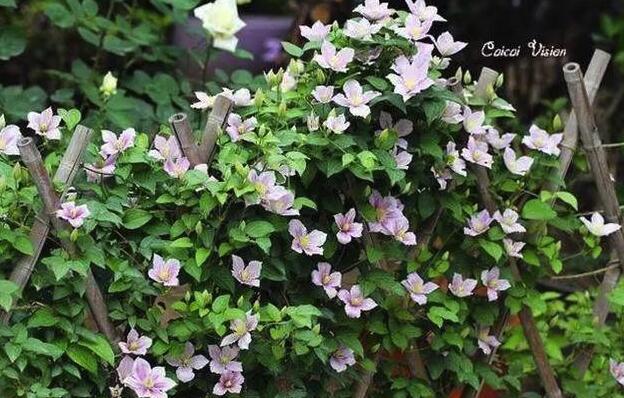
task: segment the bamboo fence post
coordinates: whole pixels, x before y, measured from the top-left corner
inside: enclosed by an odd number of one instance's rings
[[[185,113],[176,113],[169,118],[169,122],[174,133],[180,145],[180,147],[184,155],[189,161],[192,168],[202,163],[199,153],[197,144],[196,144],[192,129]]]
[[[60,201],[55,191],[45,168],[40,154],[32,138],[28,137],[21,139],[18,143],[21,159],[28,169],[42,199],[45,211],[50,220],[55,231],[60,234],[68,232],[68,225],[58,218],[55,214],[60,205]],[[86,292],[87,300],[99,330],[108,338],[111,343],[117,342],[115,330],[108,316],[108,311],[102,294],[90,269],[88,269],[86,280]],[[70,241],[66,239],[61,239],[61,243],[63,247],[71,256],[75,256],[77,252],[75,245]]]
[[[579,65],[575,63],[569,63],[564,66],[563,71],[572,105],[575,111],[581,140],[595,181],[600,199],[604,208],[605,218],[608,222],[621,224],[619,203],[613,181],[611,179],[606,156],[595,120],[588,92],[583,82],[583,78]],[[594,305],[593,314],[595,323],[597,327],[603,326],[609,311],[607,296],[614,288],[622,270],[614,268],[606,272],[600,287],[599,295]],[[620,264],[624,269],[624,232],[620,229],[609,236],[609,243],[619,259]],[[580,375],[585,373],[591,361],[593,354],[593,347],[581,353],[574,363]]]
[[[561,398],[563,396],[548,360],[545,349],[537,328],[531,311],[528,307],[523,305],[519,313],[522,328],[530,348],[541,379],[545,390],[549,398]],[[491,215],[498,209],[490,190],[490,181],[487,169],[482,166],[476,165],[473,168],[476,176],[477,188],[481,197],[483,204]],[[488,87],[493,86],[498,76],[496,72],[488,68],[483,68],[475,89],[475,95],[486,96]],[[514,258],[509,258],[508,263],[515,281],[521,281],[522,277],[518,266]],[[478,396],[480,388],[475,395]]]
[[[559,157],[559,166],[558,170],[559,182],[550,182],[546,184],[545,189],[552,192],[558,190],[566,175],[577,147],[579,138],[578,125],[576,114],[573,109],[569,116],[563,132],[564,136],[561,145],[561,153]],[[595,49],[584,78],[585,85],[589,99],[590,104],[593,104],[598,91],[611,58],[611,54],[599,49]]]
[[[223,127],[233,106],[233,101],[222,95],[216,97],[213,108],[208,117],[202,136],[200,144],[200,156],[203,163],[210,164],[213,156],[215,147],[219,132]]]
[[[14,268],[10,276],[10,280],[18,286],[20,291],[24,289],[28,282],[41,253],[48,236],[49,230],[49,218],[45,212],[41,212],[35,217],[30,234],[30,241],[34,249],[33,255],[21,257]],[[79,167],[84,152],[93,131],[83,126],[79,125],[75,130],[73,135],[53,179],[55,183],[60,183],[66,187],[63,196],[67,193],[67,188],[71,185]],[[11,311],[2,313],[0,323],[6,325],[10,321]]]

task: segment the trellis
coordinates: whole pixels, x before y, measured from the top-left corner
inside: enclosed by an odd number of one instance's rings
[[[608,222],[622,223],[620,208],[617,198],[614,183],[610,177],[605,153],[596,124],[592,105],[610,60],[610,55],[598,49],[594,54],[584,79],[579,64],[571,63],[564,66],[563,71],[573,109],[565,127],[558,170],[558,181],[545,184],[544,189],[551,191],[558,190],[567,173],[580,139],[590,164],[592,174]],[[92,130],[78,125],[52,181],[48,175],[39,152],[32,138],[23,138],[18,145],[22,161],[28,169],[44,205],[44,210],[36,216],[29,237],[35,252],[31,255],[22,257],[16,264],[9,279],[21,289],[25,288],[36,265],[52,228],[59,239],[61,245],[70,257],[76,256],[77,250],[68,233],[69,225],[56,217],[55,213],[66,196],[81,166],[83,155],[92,135]],[[233,106],[232,101],[224,96],[218,96],[201,135],[200,140],[196,140],[186,114],[182,113],[174,115],[168,120],[183,153],[193,167],[202,164],[210,165],[214,156],[216,141]],[[524,304],[519,313],[520,321],[548,398],[559,398],[563,396],[552,368],[549,362],[531,310]],[[99,331],[103,333],[112,344],[119,340],[118,333],[109,317],[104,296],[92,272],[88,268],[85,279],[85,293],[90,312]],[[607,296],[616,286],[622,271],[614,266],[606,270],[593,311],[596,328],[604,326],[609,309]],[[482,204],[491,214],[498,209],[491,191],[488,169],[476,165],[473,170]],[[418,347],[414,345],[405,353],[413,376],[428,381],[426,365],[420,356]],[[439,208],[420,232],[421,238],[411,255],[416,258],[421,250],[427,246],[443,212]],[[485,98],[498,77],[498,73],[485,67],[476,84],[475,95]],[[620,265],[624,269],[624,231],[620,230],[609,237],[609,243]],[[594,351],[593,347],[587,346],[574,362],[580,378],[587,371]],[[374,377],[374,372],[365,372],[354,390],[354,397],[366,397]],[[508,265],[516,282],[522,282],[521,268],[514,258],[509,258]],[[508,313],[501,307],[501,318],[497,321],[496,335],[500,337],[507,323]],[[449,84],[455,92],[463,90],[458,79],[450,79]],[[482,382],[480,389],[465,392],[465,396],[478,397],[483,386]],[[2,314],[1,321],[4,325],[9,323],[11,315],[9,311]],[[60,196],[55,192],[53,182],[62,185],[64,189]],[[496,354],[496,349],[483,361],[491,364]],[[383,269],[385,264],[377,264]]]
[[[52,181],[45,168],[41,155],[36,146],[34,139],[30,137],[22,138],[18,143],[21,159],[31,176],[44,205],[44,210],[36,216],[30,234],[30,241],[34,250],[32,255],[22,257],[15,266],[9,280],[16,284],[21,292],[26,287],[50,233],[50,225],[59,239],[61,246],[71,258],[77,256],[77,248],[69,238],[70,225],[58,218],[56,212],[65,198],[82,164],[82,159],[93,132],[88,128],[80,125],[76,128]],[[171,127],[179,143],[183,153],[194,167],[202,163],[209,164],[213,158],[215,145],[220,131],[223,127],[233,105],[231,100],[223,96],[217,96],[212,110],[209,115],[200,140],[196,140],[186,114],[182,113],[173,115],[170,119]],[[104,296],[91,270],[87,269],[85,279],[85,293],[90,312],[98,329],[115,348],[120,337],[109,316]],[[2,313],[1,322],[5,325],[9,323],[12,311]],[[62,185],[64,189],[60,197],[54,189],[53,182]]]

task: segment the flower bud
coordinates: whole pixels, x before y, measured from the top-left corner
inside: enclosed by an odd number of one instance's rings
[[[15,163],[14,167],[13,165],[12,175],[13,179],[14,179],[17,181],[21,180],[22,173],[21,171],[21,167],[19,163]]]
[[[237,307],[242,308],[242,307],[244,303],[244,297],[242,296],[241,295],[237,301]]]
[[[266,72],[264,73],[265,79],[269,87],[269,88],[273,88],[279,85],[283,79],[284,71],[281,67],[277,72],[272,71],[271,69],[268,73]]]
[[[494,88],[492,84],[488,84],[486,88],[486,98],[489,100],[491,100],[496,96]]]
[[[472,82],[472,78],[470,72],[471,71],[466,71],[463,78],[464,84],[467,85],[471,83]]]
[[[286,101],[282,101],[279,106],[278,108],[277,115],[281,118],[286,116],[287,108],[287,106]]]
[[[109,71],[104,77],[102,83],[100,87],[100,91],[105,97],[109,97],[116,94],[117,85],[118,79]]]
[[[312,112],[307,118],[307,121],[306,119],[308,130],[311,132],[317,131],[319,129],[320,123],[320,118]]]
[[[260,302],[257,300],[256,300],[253,305],[253,308],[254,312],[260,311],[259,310],[260,306]]]
[[[316,78],[317,84],[323,84],[325,81],[326,77],[324,72],[320,68],[316,70]]]
[[[553,123],[552,121],[553,127],[553,131],[558,132],[556,131],[561,131],[563,125],[560,117],[558,113],[553,119]]]
[[[254,103],[255,107],[260,108],[264,102],[264,101],[266,98],[264,91],[260,88],[259,87],[254,96]]]
[[[4,114],[0,114],[0,129],[2,129],[6,126],[6,122]]]
[[[497,89],[503,86],[504,82],[504,74],[502,73],[500,74],[499,74],[496,80],[495,87]]]
[[[301,60],[295,59],[291,59],[291,60],[288,66],[287,70],[290,74],[294,76],[298,76],[299,75],[305,71],[305,66]]]
[[[70,240],[75,243],[79,236],[79,230],[77,229],[73,229],[70,235]]]
[[[199,236],[203,231],[203,225],[201,221],[198,221],[195,226],[195,231]]]

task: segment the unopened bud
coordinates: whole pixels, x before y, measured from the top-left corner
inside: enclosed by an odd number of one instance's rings
[[[266,96],[264,92],[260,87],[256,92],[254,96],[254,105],[258,108],[260,108],[264,102]]]
[[[278,86],[281,82],[283,78],[284,71],[281,67],[276,73],[272,70],[270,70],[267,74],[266,71],[264,75],[268,86],[271,88]]]
[[[109,71],[104,77],[102,83],[100,87],[100,91],[105,97],[109,97],[116,94],[117,85],[118,79]]]
[[[562,127],[563,129],[563,124],[560,116],[557,113],[553,119],[553,131],[558,132],[556,131],[561,131]]]
[[[253,305],[253,309],[255,313],[256,312],[259,310],[260,306],[260,302],[257,300],[256,300]]]
[[[70,235],[70,240],[75,243],[79,236],[79,230],[77,229],[73,229]]]
[[[326,77],[324,72],[320,68],[316,70],[316,80],[318,84],[323,84],[325,81]]]
[[[244,297],[242,296],[241,295],[237,301],[237,307],[241,308],[243,306],[244,302]]]
[[[472,78],[470,72],[471,71],[466,71],[463,78],[464,84],[467,85],[471,83],[472,82]]]
[[[2,129],[6,126],[6,122],[4,114],[1,114],[0,117],[0,129]]]
[[[21,171],[21,167],[19,163],[15,163],[14,167],[13,165],[12,175],[13,179],[17,181],[21,180],[22,173]]]
[[[282,101],[279,106],[278,108],[278,112],[277,113],[278,117],[285,117],[286,115],[287,109],[287,105],[285,101]]]
[[[289,73],[294,76],[298,76],[299,75],[305,71],[305,67],[304,63],[300,60],[296,59],[291,59],[287,69],[288,73]]]
[[[307,118],[307,125],[309,132],[313,132],[318,130],[320,125],[320,120],[319,116],[315,115],[313,111]]]
[[[497,89],[503,86],[504,82],[504,74],[502,73],[500,74],[499,74],[496,80],[495,87]]]

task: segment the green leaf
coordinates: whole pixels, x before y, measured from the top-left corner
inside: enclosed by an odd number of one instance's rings
[[[283,40],[282,45],[282,46],[286,52],[292,56],[297,58],[301,57],[304,53],[303,49],[291,43],[284,41]]]
[[[34,249],[31,242],[29,238],[24,235],[16,234],[12,243],[13,247],[20,252],[26,255],[30,256],[34,254]]]
[[[47,327],[53,326],[58,323],[59,319],[54,315],[53,311],[47,308],[43,308],[36,311],[28,320],[28,328]]]
[[[386,91],[389,85],[387,81],[385,79],[374,76],[369,76],[365,79],[377,90],[382,91]]]
[[[83,340],[79,342],[80,345],[87,348],[112,366],[115,364],[115,356],[111,346],[105,338],[101,335],[97,335],[92,341],[87,340]]]
[[[88,371],[93,374],[97,374],[98,368],[97,360],[94,354],[88,349],[79,345],[74,344],[69,346],[66,352],[70,359],[80,366]]]
[[[302,306],[290,307],[286,308],[286,312],[291,318],[297,327],[305,327],[312,328],[312,317],[318,316],[322,315],[321,311],[317,308],[311,305],[300,305]]]
[[[446,101],[437,99],[436,100],[426,101],[423,104],[423,109],[425,113],[426,120],[428,125],[430,125],[441,116],[444,111],[446,107]]]
[[[26,38],[24,32],[15,27],[3,26],[5,27],[0,27],[0,60],[7,60],[21,54],[26,47]]]
[[[128,229],[132,230],[137,229],[148,223],[153,217],[152,213],[146,211],[141,209],[132,208],[126,211],[123,216],[123,226]]]
[[[213,302],[212,306],[212,310],[217,313],[222,313],[227,309],[229,305],[230,295],[224,295],[217,297]]]
[[[51,357],[55,360],[59,358],[63,355],[64,352],[65,351],[53,344],[47,343],[35,338],[29,337],[26,341],[22,346],[24,350]]]
[[[481,239],[479,242],[480,245],[484,250],[487,253],[496,261],[498,262],[502,256],[503,254],[503,249],[499,244],[489,241]]]
[[[0,7],[9,7],[16,8],[16,5],[15,0],[0,0]]]
[[[532,199],[527,202],[524,206],[522,210],[522,218],[533,220],[550,220],[557,217],[557,213],[547,204],[537,199]]]
[[[254,238],[259,238],[264,237],[269,235],[275,231],[275,227],[270,222],[264,221],[258,220],[260,221],[252,221],[246,224],[245,232],[249,237]]]
[[[52,23],[62,28],[67,28],[72,26],[75,22],[75,18],[71,12],[60,2],[49,2],[45,7],[45,13],[48,17]]]
[[[568,192],[562,191],[555,193],[555,197],[556,197],[565,203],[566,203],[571,206],[574,210],[578,211],[578,201],[576,197],[572,194]]]
[[[176,240],[171,243],[170,247],[173,248],[189,248],[193,247],[193,244],[189,237],[184,237]]]
[[[212,250],[207,248],[198,248],[195,254],[195,260],[197,264],[197,266],[201,266],[205,262],[212,252]]]
[[[76,109],[64,110],[66,109],[59,108],[57,112],[61,117],[67,126],[68,130],[72,131],[75,127],[81,120],[82,116],[80,111]]]

